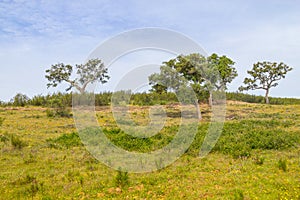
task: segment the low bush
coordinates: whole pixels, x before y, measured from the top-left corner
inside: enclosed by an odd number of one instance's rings
[[[11,135],[10,139],[11,143],[11,144],[15,149],[19,149],[19,150],[28,145],[27,144],[27,143],[21,139],[17,136],[15,135]]]
[[[128,172],[124,172],[120,170],[122,169],[119,169],[116,176],[114,180],[115,184],[116,187],[120,187],[123,188],[128,186],[129,184],[129,179]]]
[[[281,158],[278,162],[278,168],[283,171],[286,172],[287,170],[287,161],[288,160],[284,159]]]
[[[59,138],[51,139],[47,139],[46,141],[49,147],[52,148],[69,148],[77,146],[81,146],[82,144],[77,132],[73,132],[69,134],[64,134],[58,137]]]
[[[46,112],[47,117],[51,118],[54,117],[68,117],[66,118],[72,117],[72,114],[68,108],[55,108],[53,109],[47,109]]]
[[[299,143],[300,139],[300,135],[296,132],[289,131],[289,132],[282,130],[286,122],[274,120],[243,120],[235,122],[225,122],[222,133],[212,151],[219,152],[226,154],[231,155],[235,158],[244,157],[250,157],[252,150],[258,149],[263,150],[272,150],[270,149],[278,150],[290,148],[295,146]],[[204,124],[199,126],[197,134],[194,141],[187,152],[189,154],[197,156],[201,148],[204,138],[207,133],[208,128],[208,124]]]
[[[47,109],[46,112],[47,117],[51,118],[54,117],[55,117],[55,111],[50,109]]]
[[[55,96],[47,101],[48,105],[47,106],[51,109],[47,109],[46,111],[47,117],[71,117],[72,115],[69,108],[68,107],[69,103],[68,102],[68,98],[65,97],[67,96],[61,95],[57,95],[59,96]]]

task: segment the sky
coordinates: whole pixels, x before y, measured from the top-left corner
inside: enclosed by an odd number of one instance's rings
[[[278,97],[300,97],[299,77],[300,71],[300,2],[296,0],[237,1],[233,0],[228,1],[214,0],[210,1],[194,0],[181,1],[171,0],[133,0],[67,1],[54,0],[44,1],[12,1],[0,0],[0,58],[1,62],[0,81],[0,100],[8,101],[19,92],[31,97],[40,94],[45,94],[60,91],[64,91],[65,85],[55,88],[47,89],[46,85],[45,72],[51,65],[60,62],[73,65],[83,63],[91,52],[100,44],[108,39],[125,31],[139,28],[154,27],[172,30],[184,34],[199,44],[208,54],[215,53],[228,56],[235,61],[235,66],[239,75],[229,86],[229,91],[236,91],[247,75],[246,71],[251,69],[254,63],[260,61],[283,62],[294,68],[276,88],[271,89],[270,95]],[[118,70],[111,71],[112,80],[119,78]],[[118,61],[125,67],[131,65],[125,63],[127,59]],[[248,91],[252,94],[263,94],[263,91]],[[156,56],[162,58],[168,58],[163,56]],[[102,87],[109,89],[106,85]]]

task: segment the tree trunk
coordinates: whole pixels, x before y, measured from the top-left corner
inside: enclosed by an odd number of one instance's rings
[[[213,103],[212,91],[209,91],[209,106],[212,107]]]
[[[201,110],[200,111],[198,100],[195,100],[195,104],[198,114],[198,120],[200,121],[202,119]]]
[[[265,95],[265,100],[266,104],[269,104],[269,96],[268,98],[269,93],[269,89],[267,89]]]
[[[85,89],[84,88],[80,88],[80,93],[83,94],[85,93]]]

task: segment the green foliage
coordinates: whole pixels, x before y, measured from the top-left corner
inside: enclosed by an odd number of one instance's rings
[[[280,127],[281,122],[273,120],[260,121],[254,120],[243,120],[240,122],[226,123],[224,127],[223,133],[218,142],[214,150],[216,150],[233,155],[234,157],[241,156],[249,156],[252,149],[263,149],[261,150],[270,149],[285,149],[296,145],[299,140],[299,135],[295,134],[288,133],[275,127]]]
[[[178,127],[165,127],[162,131],[154,136],[147,138],[139,138],[131,136],[131,135],[124,132],[117,128],[109,129],[103,129],[104,134],[117,146],[129,151],[146,152],[152,151],[161,148],[165,145],[169,143],[172,139]]]
[[[64,117],[72,117],[72,115],[68,109],[62,108],[57,108],[59,109],[55,109],[55,116]]]
[[[36,106],[45,106],[47,103],[47,96],[46,96],[39,95],[35,96],[30,100],[28,104]]]
[[[237,159],[238,158],[247,158],[251,156],[251,149],[247,144],[243,144],[244,143],[240,144],[236,144],[231,147],[226,147],[229,149],[224,150],[223,154],[224,153],[228,153],[231,154],[233,158]]]
[[[95,95],[95,105],[98,106],[105,106],[110,105],[111,102],[112,92],[104,92],[96,94]]]
[[[292,126],[292,124],[279,120],[275,120],[244,120],[233,122],[229,122],[225,123],[222,134],[212,151],[230,155],[234,158],[250,157],[254,149],[255,150],[278,150],[287,149],[296,146],[300,140],[300,136],[295,132],[286,132],[280,128]],[[104,134],[116,145],[119,147],[129,151],[148,152],[156,150],[161,148],[167,144],[172,140],[178,129],[178,126],[165,126],[157,135],[147,138],[138,138],[130,135],[117,128],[103,129]],[[186,153],[190,155],[198,156],[200,150],[206,133],[208,129],[209,125],[205,123],[198,126],[198,132],[192,144]],[[257,164],[264,161],[261,159],[257,158]],[[90,132],[89,131],[89,135],[95,134]]]
[[[123,106],[128,104],[144,106],[155,105],[163,105],[173,103],[177,103],[178,101],[177,96],[173,93],[169,92],[160,94],[155,92],[151,93],[131,93],[131,91],[118,91],[112,94],[114,98],[111,98],[111,102],[115,105],[123,105]]]
[[[19,93],[16,95],[15,94],[15,98],[14,96],[12,100],[11,98],[12,105],[15,106],[19,106],[23,107],[28,104],[29,100],[30,100],[26,95]]]
[[[56,95],[58,96],[53,96],[55,97],[48,100],[48,105],[51,109],[46,110],[46,113],[47,117],[71,117],[72,115],[67,107],[68,103],[68,99],[64,98],[67,96],[61,95]]]
[[[114,179],[115,185],[116,187],[120,187],[123,188],[128,186],[129,184],[129,177],[128,172],[124,172],[120,170],[122,169],[119,169],[117,172],[117,174],[115,178]]]
[[[161,94],[154,92],[150,93],[136,93],[131,95],[130,103],[133,105],[147,106],[148,105],[162,105],[176,103],[178,102],[178,100],[175,94],[175,93],[168,92],[166,93],[161,93]]]
[[[152,89],[151,87],[150,92],[154,92],[160,94],[166,93],[168,89],[166,86],[156,83],[156,85],[153,81],[151,84],[151,82],[148,84],[152,85]]]
[[[50,83],[47,84],[47,87],[55,87],[60,83],[63,81],[69,81],[69,77],[71,76],[73,69],[74,68],[70,65],[66,65],[62,63],[58,63],[58,64],[53,65],[52,64],[51,69],[46,70],[46,73],[48,73],[45,77],[47,78]]]
[[[218,141],[213,149],[213,151],[231,155],[234,158],[246,157],[250,157],[253,150],[257,149],[264,150],[280,150],[290,148],[296,146],[300,140],[300,136],[295,132],[287,132],[280,129],[285,126],[284,122],[277,120],[242,120],[237,122],[228,122],[224,124],[223,132]],[[199,126],[199,132],[187,153],[191,155],[198,156],[199,151],[200,149],[205,135],[202,133],[206,133],[209,125],[206,124]]]
[[[220,80],[215,83],[215,86],[218,90],[224,87],[227,89],[227,84],[231,83],[235,77],[236,78],[238,75],[237,71],[234,67],[235,62],[233,61],[229,58],[224,55],[222,56],[218,56],[217,54],[213,53],[212,55],[207,58],[208,62],[212,64],[212,66],[214,66],[216,67],[220,77],[219,78]]]
[[[265,98],[262,96],[253,95],[236,92],[226,92],[226,99],[229,100],[239,101],[251,103],[263,103],[265,102]],[[300,99],[294,98],[285,98],[273,97],[269,97],[269,102],[270,104],[279,105],[295,105],[300,104]]]
[[[185,56],[184,55],[180,55],[175,58],[163,63],[160,69],[160,73],[156,73],[149,76],[150,85],[152,85],[152,90],[157,91],[161,94],[165,89],[177,92],[184,87],[192,87],[199,96],[203,95],[203,91],[206,91],[210,93],[209,98],[209,104],[212,105],[212,91],[216,90],[219,91],[226,89],[228,83],[230,83],[237,75],[237,70],[233,67],[234,63],[233,61],[225,56],[218,56],[217,54],[213,54],[207,58],[197,53],[193,53]]]
[[[52,139],[48,139],[46,140],[49,147],[52,148],[59,148],[57,149],[63,148],[67,148],[67,149],[72,147],[81,146],[82,144],[80,139],[77,133],[73,132],[69,134],[64,134],[58,137],[59,138]]]
[[[54,117],[55,117],[55,111],[51,109],[47,109],[46,112],[47,117],[51,118]]]
[[[186,85],[187,84],[187,80],[180,74],[176,71],[177,70],[171,67],[173,66],[168,66],[167,63],[164,63],[160,68],[160,73],[156,73],[152,74],[148,77],[149,81],[149,83],[152,87],[153,90],[159,93],[167,92],[167,90],[170,90],[175,92],[178,91],[179,88]]]
[[[21,139],[21,138],[17,136],[12,134],[10,138],[11,144],[15,149],[19,149],[20,151],[23,147],[27,146],[27,143]]]
[[[131,90],[120,90],[122,91],[117,91],[113,93],[111,101],[112,105],[116,106],[119,105],[124,106],[128,104],[129,104],[131,95],[132,94]]]
[[[239,87],[239,91],[249,90],[253,90],[262,89],[266,91],[265,98],[266,103],[268,104],[269,102],[268,95],[269,97],[269,92],[270,88],[275,87],[278,85],[278,81],[285,78],[286,74],[290,71],[293,69],[292,68],[282,62],[278,64],[275,62],[256,62],[258,63],[254,64],[252,70],[247,71],[247,73],[252,77],[248,78],[245,78],[244,81],[245,86],[243,86]]]
[[[66,65],[62,63],[57,63],[59,64],[52,65],[50,69],[46,70],[46,76],[45,76],[49,82],[47,85],[48,89],[50,86],[55,87],[59,84],[64,81],[70,84],[70,87],[65,90],[68,91],[73,87],[75,87],[80,93],[84,93],[88,84],[93,83],[96,81],[100,81],[102,84],[108,82],[106,81],[110,78],[107,74],[107,70],[101,60],[97,59],[90,59],[87,63],[83,64],[76,64],[75,67],[76,69],[76,73],[79,77],[76,79],[72,80],[70,79],[72,74],[73,70],[74,67],[70,65]]]
[[[278,162],[278,168],[283,171],[286,172],[287,170],[287,161],[288,160],[284,159],[281,158]]]
[[[176,94],[172,92],[166,92],[160,93],[154,92],[148,93],[145,92],[141,93],[132,93],[130,99],[130,104],[135,105],[145,106],[154,105],[162,105],[178,103],[178,100]],[[34,97],[25,104],[25,106],[29,105],[36,106],[51,107],[51,102],[55,99],[63,99],[61,100],[66,108],[72,106],[72,94],[62,93],[54,93],[54,94],[43,96],[39,95]],[[226,99],[229,100],[239,101],[253,103],[264,103],[265,100],[263,96],[252,95],[236,92],[226,92]],[[95,94],[95,106],[107,106],[111,104],[112,92],[104,92]],[[300,104],[300,99],[294,98],[287,98],[269,97],[270,104],[281,105],[293,105]],[[209,95],[208,91],[204,90],[202,86],[192,85],[193,88],[196,93],[199,102],[207,103]],[[13,105],[10,103],[4,103],[3,106],[8,106]]]

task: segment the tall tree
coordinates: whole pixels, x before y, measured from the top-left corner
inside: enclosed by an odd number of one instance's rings
[[[175,92],[179,90],[180,86],[186,83],[186,82],[185,78],[174,69],[165,64],[163,64],[160,68],[160,73],[156,73],[152,74],[148,77],[149,81],[150,86],[151,85],[153,90],[159,93],[167,92],[169,90],[175,91]]]
[[[193,88],[205,88],[209,93],[209,105],[212,106],[212,94],[214,90],[219,90],[227,88],[227,84],[231,82],[237,75],[237,71],[234,67],[234,62],[229,58],[225,56],[218,56],[217,54],[213,54],[207,58],[197,53],[193,53],[185,56],[181,55],[175,58],[163,63],[165,67],[166,66],[172,69],[174,69],[187,80],[189,84],[193,86]],[[164,73],[161,69],[160,78],[164,79]],[[170,80],[165,79],[167,83]]]
[[[55,87],[60,83],[64,81],[68,83],[69,83],[70,87],[69,87],[65,90],[68,91],[73,87],[75,87],[80,93],[84,93],[88,84],[93,83],[99,80],[102,84],[108,82],[106,81],[110,78],[107,74],[107,69],[104,65],[101,60],[97,59],[92,59],[87,62],[88,63],[82,64],[76,64],[75,67],[61,63],[56,64],[52,65],[50,69],[46,70],[46,76],[44,76],[48,79],[49,83],[47,85],[48,89],[50,86]],[[78,78],[74,79],[70,79],[74,68],[76,68],[76,72],[78,76]]]
[[[218,56],[218,55],[214,53],[206,59],[209,61],[207,62],[211,63],[211,66],[215,66],[217,69],[219,77],[218,81],[215,82],[214,85],[217,90],[221,90],[223,86],[226,90],[227,89],[227,85],[232,82],[232,80],[238,76],[237,70],[236,70],[234,66],[235,62],[233,61],[229,58],[224,55],[222,56]]]
[[[275,87],[278,85],[278,81],[285,78],[286,74],[293,69],[287,65],[283,63],[269,62],[263,61],[265,62],[258,62],[254,64],[252,70],[247,71],[247,73],[252,77],[248,78],[245,78],[243,83],[246,85],[244,86],[239,87],[239,91],[250,90],[262,89],[265,90],[265,101],[268,105],[269,103],[269,94],[270,88]]]

